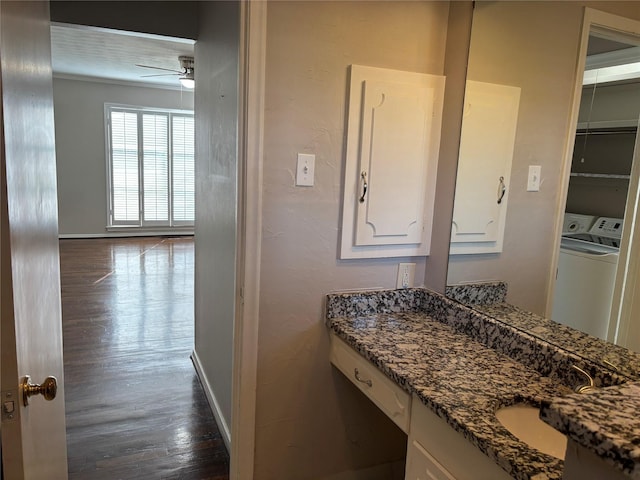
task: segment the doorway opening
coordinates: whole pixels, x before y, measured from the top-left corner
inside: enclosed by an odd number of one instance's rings
[[[155,478],[176,475],[186,478],[229,475],[228,454],[190,359],[194,343],[194,244],[192,235],[194,222],[175,221],[177,184],[173,181],[178,175],[171,162],[178,142],[170,130],[173,118],[193,114],[193,92],[180,84],[176,75],[153,71],[135,64],[175,69],[181,56],[194,54],[192,41],[58,24],[52,27],[57,152],[64,347],[69,478]],[[123,148],[115,146],[113,120],[106,115],[106,103],[135,118],[130,126],[123,120]],[[124,215],[113,221],[117,210],[117,185],[109,190],[118,174],[112,157],[122,150],[124,187],[135,187],[121,195]]]
[[[627,280],[633,277],[632,251],[639,247],[633,239],[638,209],[640,166],[638,160],[638,121],[640,114],[640,23],[594,12],[588,12],[585,27],[588,35],[583,41],[583,48],[586,52],[584,74],[581,78],[576,132],[568,184],[563,224],[551,318],[602,339],[628,347],[623,330],[629,319],[625,305],[631,299]],[[591,21],[589,15],[596,15]]]

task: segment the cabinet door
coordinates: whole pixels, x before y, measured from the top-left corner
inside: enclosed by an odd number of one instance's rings
[[[368,191],[362,195],[364,201],[359,201],[356,225],[356,245],[399,244],[420,244],[424,221],[424,186],[428,173],[427,169],[429,132],[435,94],[434,89],[424,86],[372,81],[366,80],[363,84],[364,94],[360,146],[359,173],[368,180]]]
[[[439,417],[414,394],[411,401],[411,416],[408,440],[405,480],[449,480],[453,479],[462,480],[512,480],[511,476],[504,471],[492,460],[466,439],[463,434],[454,430],[446,421]]]
[[[425,255],[429,252],[444,85],[444,77],[353,65],[351,69],[351,84],[349,104],[341,258],[362,258]]]
[[[456,480],[436,459],[427,452],[421,444],[416,441],[411,441],[407,451],[407,460],[405,476],[405,480]]]
[[[450,253],[455,254],[490,253],[501,252],[503,240],[510,183],[511,164],[513,156],[520,94],[520,88],[472,81],[467,81],[456,187]]]

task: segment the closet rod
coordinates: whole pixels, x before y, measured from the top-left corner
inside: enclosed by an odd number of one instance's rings
[[[596,178],[616,179],[620,179],[629,180],[631,175],[619,174],[607,174],[589,173],[571,172],[570,175],[572,177]]]
[[[625,134],[631,134],[635,135],[637,129],[631,129],[627,130],[619,130],[603,131],[599,130],[583,131],[577,131],[576,134],[577,136],[592,135],[602,135]]]

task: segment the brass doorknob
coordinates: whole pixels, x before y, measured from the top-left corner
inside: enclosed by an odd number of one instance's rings
[[[42,395],[48,401],[52,400],[56,397],[57,389],[57,381],[55,377],[51,376],[47,377],[41,385],[30,383],[30,376],[26,375],[24,378],[21,386],[23,402],[24,406],[28,406],[30,397],[34,395]]]

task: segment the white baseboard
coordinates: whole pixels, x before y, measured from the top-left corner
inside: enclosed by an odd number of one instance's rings
[[[320,480],[402,480],[404,477],[405,459],[357,470],[351,470],[332,475],[327,477],[324,477]]]
[[[192,361],[204,390],[206,397],[222,436],[224,442],[228,452],[231,452],[231,436],[229,427],[223,416],[218,402],[214,394],[210,384],[204,372],[199,358],[196,351],[193,349],[191,356]]]
[[[130,231],[126,232],[115,232],[76,234],[58,234],[59,239],[79,239],[102,238],[138,237],[145,236],[153,237],[156,236],[189,236],[194,235],[194,231]]]

